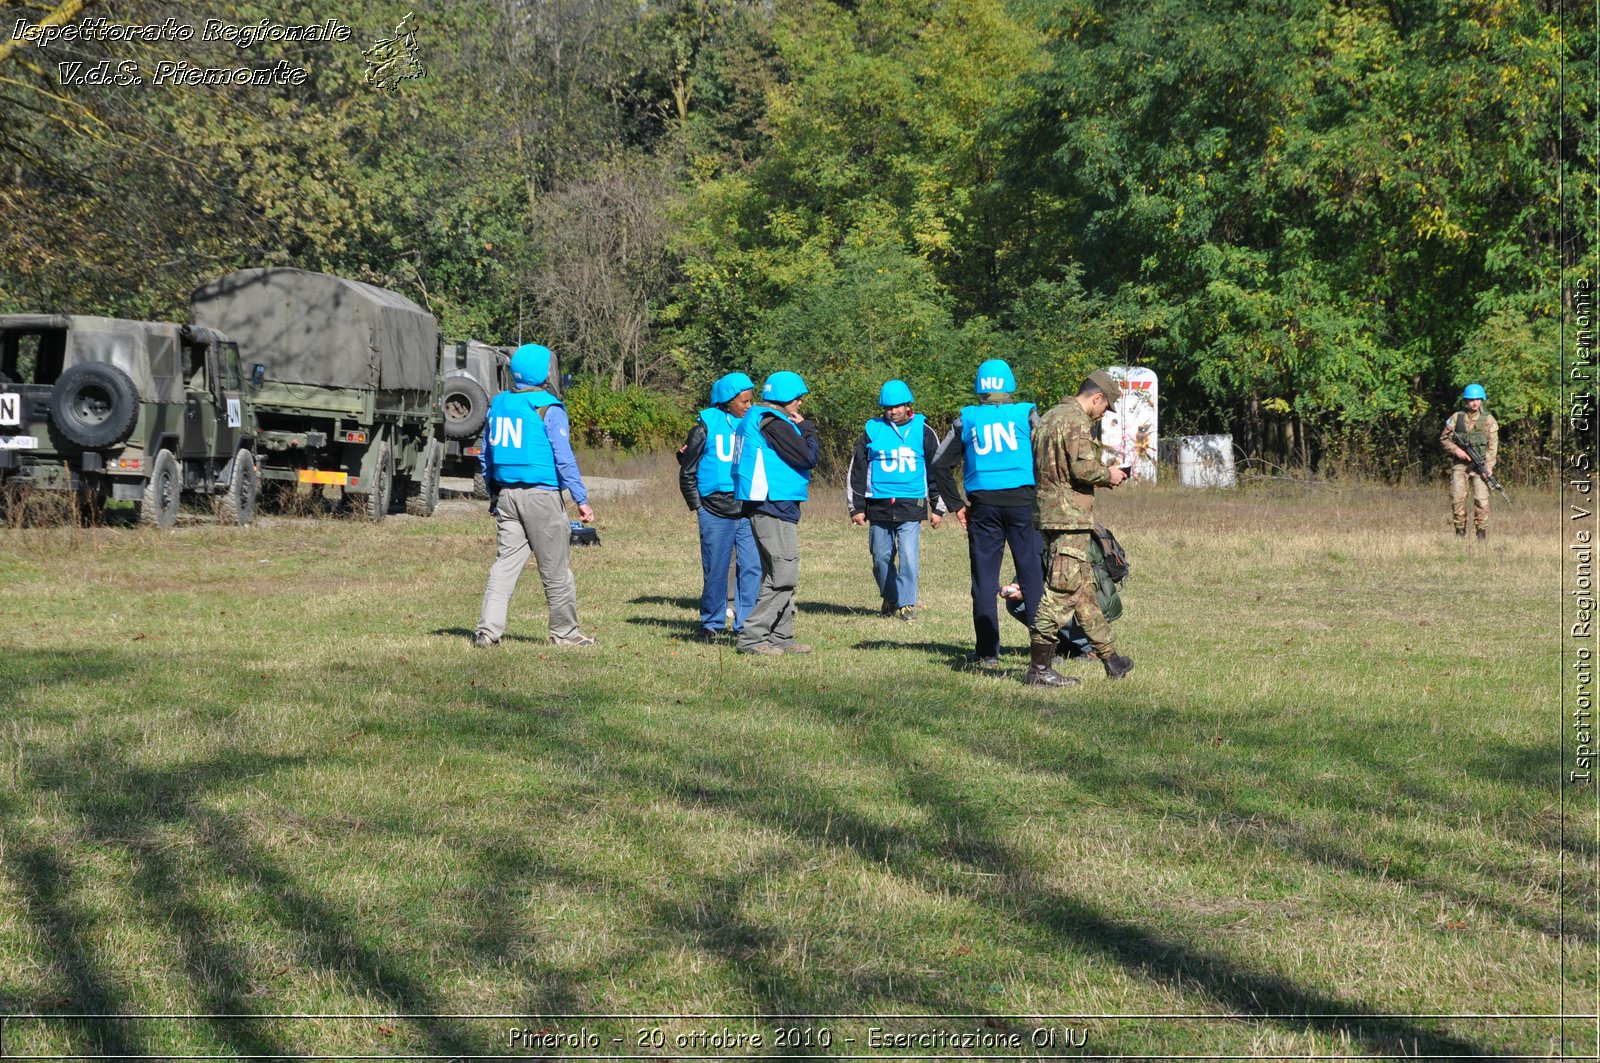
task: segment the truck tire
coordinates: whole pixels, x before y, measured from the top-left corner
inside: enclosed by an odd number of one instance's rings
[[[260,486],[259,473],[254,454],[246,449],[240,449],[235,457],[229,482],[221,501],[220,514],[222,521],[227,524],[246,526],[252,523],[255,515]]]
[[[391,504],[395,479],[395,466],[391,445],[386,440],[378,445],[377,468],[366,503],[365,512],[368,519],[375,522],[382,521],[387,515]]]
[[[73,365],[61,374],[53,388],[49,403],[51,420],[66,439],[81,447],[95,449],[114,446],[123,442],[130,436],[137,420],[139,403],[137,389],[127,373],[111,364],[86,362]]]
[[[441,472],[443,463],[443,444],[435,439],[429,444],[420,474],[406,503],[407,513],[416,516],[429,517],[433,515],[439,501]]]
[[[474,472],[473,481],[473,496],[478,499],[487,500],[489,496],[487,485],[482,471]]]
[[[460,439],[471,437],[481,429],[485,422],[489,404],[487,393],[476,380],[468,376],[456,375],[446,378],[443,389],[444,431],[449,438]]]
[[[175,456],[170,450],[163,448],[157,454],[151,465],[151,470],[138,511],[138,518],[141,524],[164,529],[172,528],[178,518],[182,483],[181,469]]]

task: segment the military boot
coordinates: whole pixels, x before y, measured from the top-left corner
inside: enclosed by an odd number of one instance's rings
[[[1031,664],[1023,679],[1025,684],[1052,687],[1067,687],[1079,685],[1081,681],[1076,677],[1065,677],[1056,672],[1051,666],[1055,651],[1054,644],[1035,644],[1030,647],[1031,655]]]
[[[1466,537],[1467,533],[1465,526],[1457,526],[1454,531],[1456,537]]]
[[[1112,652],[1104,658],[1103,662],[1107,677],[1113,679],[1123,678],[1133,670],[1134,662],[1127,656]]]
[[[1483,528],[1478,528],[1476,531],[1476,539],[1481,542],[1487,540],[1487,529]]]

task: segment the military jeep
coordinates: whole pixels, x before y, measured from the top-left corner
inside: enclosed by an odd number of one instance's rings
[[[79,492],[97,504],[109,498],[136,502],[140,522],[167,529],[177,521],[181,496],[219,496],[222,519],[242,525],[253,521],[258,485],[250,391],[242,375],[238,346],[219,332],[198,327],[87,316],[0,314],[0,485]]]

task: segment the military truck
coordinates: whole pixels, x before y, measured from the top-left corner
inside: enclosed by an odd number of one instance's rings
[[[254,380],[258,452],[263,485],[337,487],[372,520],[382,520],[401,499],[412,513],[431,516],[437,503],[444,455],[438,325],[432,315],[397,293],[356,281],[288,267],[241,270],[200,287],[190,297],[192,321],[224,332],[237,341]]]
[[[482,481],[480,461],[487,410],[495,395],[509,386],[509,362],[511,349],[463,339],[447,341],[441,345],[440,366],[445,444],[443,475],[472,479],[479,497],[488,497]]]
[[[0,485],[79,492],[97,504],[109,498],[136,502],[140,522],[167,529],[176,522],[182,495],[218,497],[223,520],[248,525],[254,517],[258,484],[250,390],[242,374],[238,345],[216,329],[77,315],[0,314]]]

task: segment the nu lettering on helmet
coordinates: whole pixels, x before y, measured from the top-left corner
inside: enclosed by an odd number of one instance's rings
[[[1014,423],[986,423],[978,427],[973,440],[973,452],[978,455],[984,455],[1003,450],[1019,451],[1018,426]]]
[[[520,417],[495,416],[491,424],[489,442],[492,447],[497,447],[517,449],[522,447],[523,433],[523,423]]]
[[[1005,382],[1004,378],[997,376],[980,377],[978,382],[980,387],[986,390],[995,391],[1001,391],[1005,389]]]

